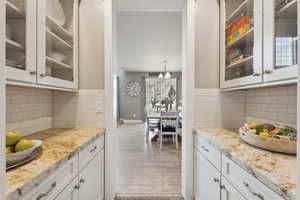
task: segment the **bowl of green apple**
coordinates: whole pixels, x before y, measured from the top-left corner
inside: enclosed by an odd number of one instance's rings
[[[24,139],[21,133],[16,131],[8,131],[10,132],[6,132],[6,150],[5,148],[6,156],[6,163],[8,164],[12,164],[17,163],[26,159],[30,157],[33,151],[42,145],[42,141],[40,140],[32,140]]]

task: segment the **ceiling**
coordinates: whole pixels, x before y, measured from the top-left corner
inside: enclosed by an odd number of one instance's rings
[[[182,11],[184,7],[185,0],[117,0],[117,10],[120,11],[139,11],[143,12],[148,11],[161,11],[163,12]]]

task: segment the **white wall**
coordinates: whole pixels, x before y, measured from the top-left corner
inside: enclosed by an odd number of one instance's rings
[[[171,71],[181,71],[181,62],[182,64],[181,56],[182,52],[181,48],[182,40],[182,31],[181,22],[182,14],[179,12],[119,12],[118,15],[117,26],[118,48],[118,65],[123,67],[125,71],[163,71],[163,61],[168,60],[167,69]]]

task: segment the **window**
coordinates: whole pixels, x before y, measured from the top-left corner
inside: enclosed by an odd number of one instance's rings
[[[177,105],[176,98],[177,91],[176,90],[177,86],[177,82],[176,78],[166,79],[162,79],[155,77],[149,77],[151,78],[146,78],[145,82],[146,87],[146,91],[145,110],[148,112],[156,112],[168,110],[176,110]]]

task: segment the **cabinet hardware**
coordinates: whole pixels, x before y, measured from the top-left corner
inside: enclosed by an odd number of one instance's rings
[[[36,75],[36,71],[32,71],[31,70],[30,75]]]
[[[39,195],[36,199],[36,200],[40,200],[44,197],[48,196],[54,189],[56,186],[56,181],[51,184],[51,188],[46,192],[42,194]]]
[[[94,146],[94,148],[90,150],[90,153],[92,153],[96,151],[97,147],[98,146]]]
[[[79,190],[80,189],[80,185],[75,185],[74,188],[74,190]]]
[[[44,74],[40,74],[40,77],[45,77],[47,75]]]
[[[253,77],[257,77],[260,76],[260,73],[253,73]]]
[[[258,197],[260,200],[264,200],[264,196],[261,194],[257,193],[252,189],[248,183],[244,182],[243,183],[244,185],[252,195]]]
[[[85,179],[81,178],[79,181],[79,183],[84,183],[85,181]]]
[[[217,178],[213,178],[213,180],[215,183],[219,183],[219,179]]]
[[[204,151],[209,152],[209,149],[208,149],[203,145],[201,146]]]
[[[273,70],[265,70],[264,73],[267,74],[272,74],[273,72]]]
[[[222,185],[220,186],[221,190],[226,190],[226,189],[225,185]]]

